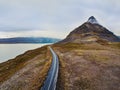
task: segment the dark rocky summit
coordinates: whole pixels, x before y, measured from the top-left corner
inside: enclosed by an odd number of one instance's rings
[[[96,21],[95,17],[91,16],[88,20],[88,21],[83,24],[75,29],[71,32],[70,33],[65,39],[60,42],[60,43],[73,42],[77,43],[86,42],[92,42],[90,41],[94,42],[99,41],[114,42],[120,42],[120,38],[119,38],[113,33],[106,28],[99,24],[97,20]]]

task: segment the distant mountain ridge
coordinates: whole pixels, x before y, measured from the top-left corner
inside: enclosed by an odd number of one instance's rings
[[[0,38],[0,43],[54,43],[59,41],[60,39],[53,38],[45,37],[16,37],[12,38]]]
[[[70,33],[65,39],[59,42],[60,43],[74,42],[74,43],[89,42],[100,42],[98,41],[103,42],[120,42],[120,38],[106,28],[99,24],[97,20],[96,21],[95,17],[91,16],[88,20],[88,21],[83,24],[75,29],[71,32]]]

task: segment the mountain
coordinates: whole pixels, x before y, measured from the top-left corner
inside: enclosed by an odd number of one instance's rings
[[[90,17],[87,22],[77,28],[73,31],[63,40],[58,43],[52,44],[53,45],[48,45],[32,50],[26,51],[25,53],[15,57],[15,58],[2,63],[0,63],[0,90],[40,90],[45,80],[46,79],[50,69],[52,61],[52,55],[49,49],[49,46],[51,46],[59,58],[59,74],[57,80],[56,90],[119,90],[120,88],[120,45],[119,38],[107,29],[98,23],[98,22],[94,17]],[[111,42],[112,43],[102,44],[97,41]],[[92,42],[90,43],[80,43],[82,42]],[[76,43],[71,43],[73,42],[78,42]],[[113,43],[116,42],[118,43]]]
[[[93,16],[91,16],[88,20],[88,21],[83,24],[75,29],[71,32],[70,33],[64,40],[60,41],[60,43],[74,42],[76,43],[85,42],[89,42],[93,41],[92,42],[102,41],[106,42],[104,41],[109,42],[119,42],[120,40],[120,38],[119,38],[113,33],[106,28],[99,24],[95,17]]]
[[[41,37],[17,37],[13,38],[0,38],[0,43],[54,43],[60,40],[60,39],[53,38]]]

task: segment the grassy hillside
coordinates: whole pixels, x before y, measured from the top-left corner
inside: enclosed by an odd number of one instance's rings
[[[50,66],[51,62],[51,55],[49,49],[47,49],[47,46],[44,46],[44,47],[33,50],[28,51],[21,55],[17,56],[17,57],[6,62],[0,64],[0,90],[9,90],[7,89],[12,90],[36,90],[40,88],[46,76]]]
[[[79,43],[77,43],[55,44],[51,46],[59,56],[60,64],[59,75],[57,85],[57,90],[119,90],[120,82],[120,54],[120,43],[105,43],[100,41],[100,42]],[[44,46],[44,47],[33,50],[28,51],[23,54],[16,57],[16,58],[0,64],[0,90],[39,90],[43,83],[47,74],[51,64],[51,60],[52,56],[47,46]]]
[[[57,53],[59,55],[60,61],[60,69],[58,81],[57,88],[57,90],[119,90],[120,82],[120,43],[108,43],[103,45],[101,42],[101,44],[97,43],[86,43],[81,44],[75,43],[69,43],[65,44],[59,44],[53,45],[54,49]]]

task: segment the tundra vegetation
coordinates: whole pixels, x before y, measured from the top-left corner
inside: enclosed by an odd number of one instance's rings
[[[119,90],[120,82],[120,43],[108,43],[103,45],[102,43],[98,43],[94,42],[95,43],[75,43],[57,44],[53,45],[54,50],[56,51],[59,57],[60,61],[60,68],[59,75],[58,79],[57,90]]]
[[[21,55],[20,55],[13,59],[9,60],[6,62],[0,64],[0,90],[38,90],[42,85],[46,77],[51,64],[51,58],[52,58],[49,50],[46,45],[45,47],[44,45],[44,47],[33,50],[30,50]]]

